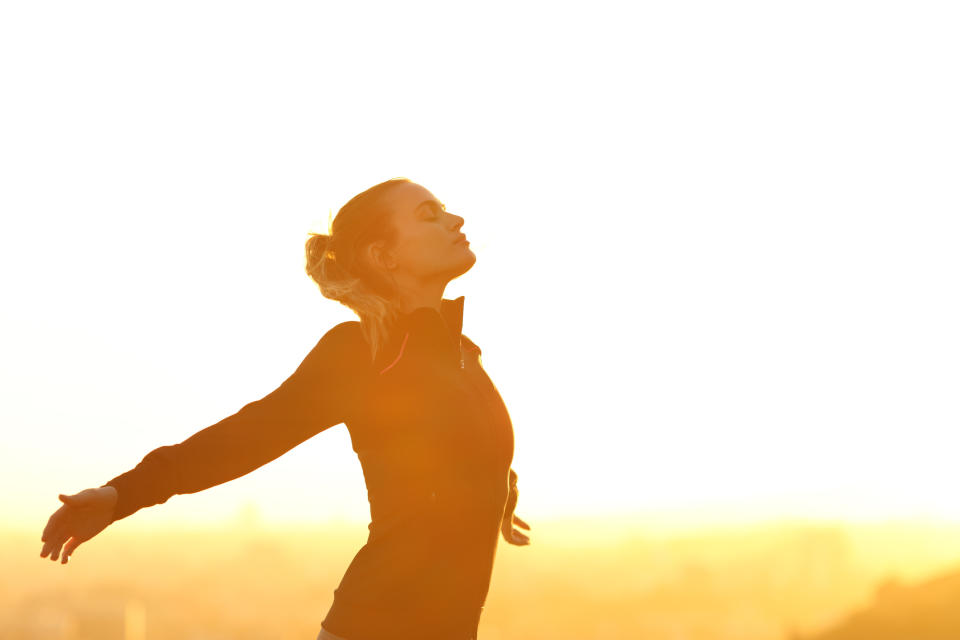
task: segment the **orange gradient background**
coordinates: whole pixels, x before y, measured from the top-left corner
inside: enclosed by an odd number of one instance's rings
[[[104,619],[124,620],[123,638],[178,637],[178,610],[201,637],[314,638],[340,575],[365,538],[368,509],[362,471],[341,424],[246,477],[136,513],[80,547],[67,568],[39,559],[40,533],[60,494],[101,485],[159,446],[176,443],[268,393],[288,376],[327,329],[356,315],[323,296],[303,272],[303,245],[354,193],[398,175],[424,185],[461,217],[478,263],[448,287],[444,297],[465,296],[464,333],[483,348],[483,363],[509,408],[515,429],[520,516],[532,525],[530,548],[501,544],[481,632],[482,638],[778,638],[823,632],[868,602],[890,577],[920,582],[960,566],[960,472],[956,463],[960,406],[958,160],[957,9],[948,3],[809,3],[792,7],[740,1],[573,5],[515,2],[461,8],[445,3],[320,5],[207,3],[22,5],[0,9],[0,78],[7,94],[0,123],[3,307],[0,323],[3,516],[0,561],[10,579],[0,590],[0,637],[87,638],[82,613],[104,601]]]

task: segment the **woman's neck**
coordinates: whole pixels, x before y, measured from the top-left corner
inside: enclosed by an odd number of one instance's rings
[[[401,314],[407,314],[418,308],[425,307],[432,308],[439,312],[441,308],[441,300],[442,300],[446,283],[440,285],[428,286],[422,286],[415,289],[409,288],[401,291],[398,307]]]

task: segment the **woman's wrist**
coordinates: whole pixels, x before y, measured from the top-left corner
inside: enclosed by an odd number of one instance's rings
[[[106,494],[112,496],[114,502],[115,504],[118,498],[118,493],[115,487],[108,485],[103,485],[97,489],[102,491]]]

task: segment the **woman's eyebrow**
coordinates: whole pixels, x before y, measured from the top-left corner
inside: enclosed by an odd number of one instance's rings
[[[432,204],[436,204],[440,206],[445,212],[446,208],[446,205],[442,203],[437,200],[426,200],[418,204],[414,211],[416,212],[420,210],[424,205]]]

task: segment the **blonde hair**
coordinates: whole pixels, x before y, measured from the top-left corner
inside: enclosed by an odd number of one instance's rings
[[[406,178],[394,178],[378,184],[353,197],[338,212],[329,226],[327,234],[311,233],[306,243],[306,272],[318,285],[323,296],[338,301],[355,312],[360,319],[362,331],[371,351],[371,361],[375,359],[385,344],[398,315],[396,290],[393,280],[370,265],[364,257],[364,250],[372,242],[383,240],[389,246],[394,240],[395,230],[390,220],[390,210],[384,197],[393,185],[411,182]]]

